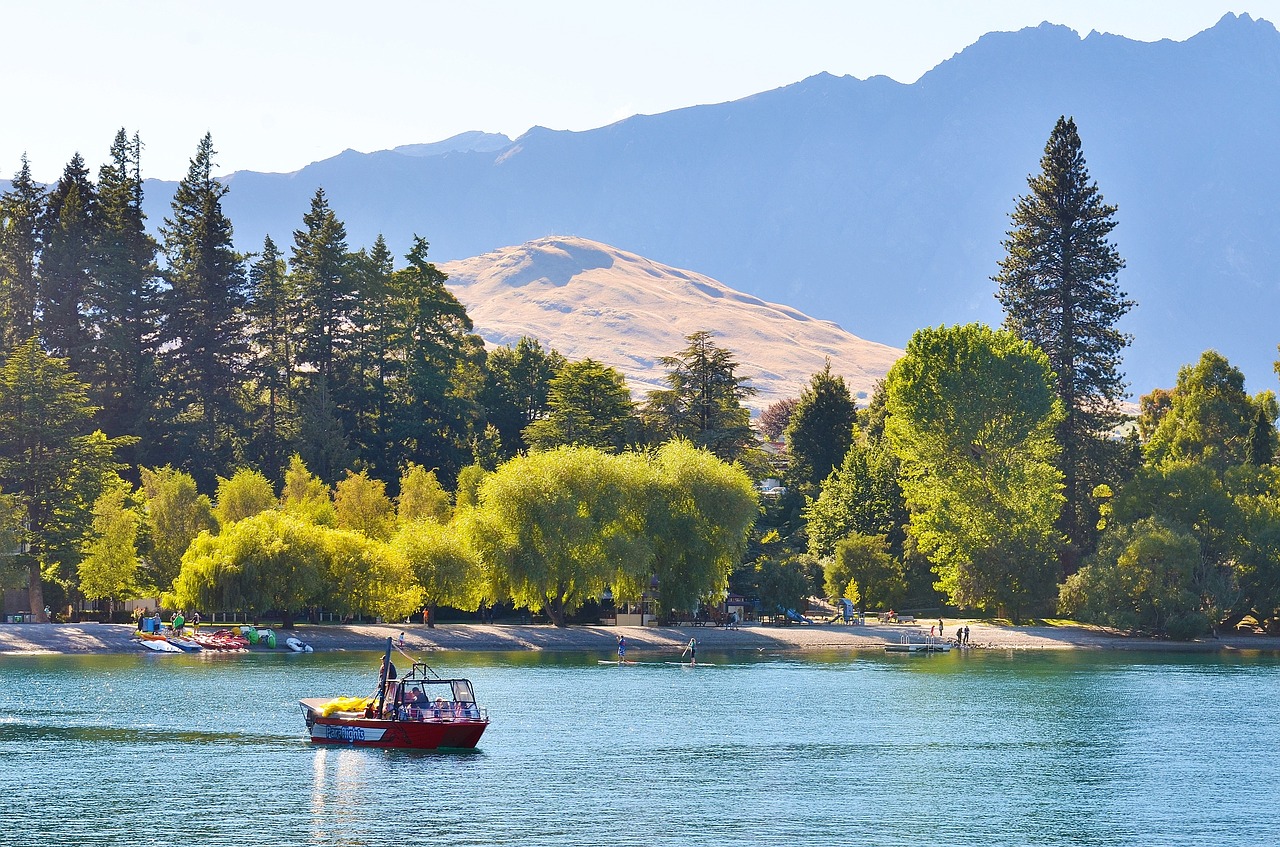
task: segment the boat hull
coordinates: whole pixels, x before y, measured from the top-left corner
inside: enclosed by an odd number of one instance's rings
[[[473,749],[488,726],[488,721],[458,718],[427,720],[390,720],[352,716],[348,713],[324,716],[303,702],[302,707],[311,742],[317,744],[365,747],[433,750],[438,749]]]

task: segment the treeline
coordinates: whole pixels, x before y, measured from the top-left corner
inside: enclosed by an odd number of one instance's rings
[[[26,158],[0,201],[0,345],[5,383],[0,389],[0,502],[8,571],[28,584],[31,608],[41,610],[45,586],[68,599],[122,597],[121,591],[172,592],[177,566],[147,518],[159,507],[144,492],[156,474],[181,473],[204,497],[245,470],[280,485],[294,455],[326,487],[353,475],[382,483],[395,498],[405,468],[428,467],[450,491],[467,466],[490,471],[525,451],[573,444],[614,453],[683,439],[725,460],[760,464],[743,399],[751,393],[730,354],[701,332],[668,358],[668,386],[635,405],[621,373],[590,360],[573,362],[527,337],[511,348],[487,350],[419,237],[399,263],[379,236],[372,245],[353,250],[322,189],[316,191],[287,252],[269,236],[254,255],[236,253],[222,202],[229,188],[212,176],[215,154],[210,136],[202,139],[156,238],[148,233],[142,208],[141,141],[121,129],[95,182],[78,153],[48,190],[34,183]],[[140,578],[83,591],[78,565],[102,533],[93,514],[101,496],[139,508]]]
[[[116,599],[152,593],[210,608],[294,611],[315,606],[392,618],[414,608],[508,602],[547,612],[557,622],[607,589],[623,600],[656,593],[659,614],[684,613],[731,590],[757,599],[767,614],[817,593],[882,608],[950,606],[1018,619],[1056,613],[1131,630],[1188,637],[1249,618],[1273,628],[1280,624],[1280,494],[1274,393],[1245,394],[1242,374],[1212,350],[1180,373],[1176,387],[1144,396],[1136,422],[1123,413],[1122,351],[1132,340],[1116,326],[1134,305],[1116,284],[1124,263],[1110,237],[1116,214],[1089,176],[1074,121],[1059,120],[1014,212],[995,281],[1006,324],[928,328],[917,333],[864,410],[828,365],[798,397],[767,409],[758,426],[788,452],[772,459],[758,449],[744,402],[751,390],[731,355],[702,331],[664,361],[667,386],[634,404],[621,373],[590,360],[572,362],[530,340],[487,352],[418,238],[399,268],[382,241],[353,252],[322,190],[314,196],[287,258],[269,237],[252,257],[234,253],[206,136],[155,242],[143,228],[137,142],[121,132],[95,185],[76,158],[51,191],[38,190],[24,166],[1,201],[4,364],[0,376],[0,542],[9,576],[26,581],[34,610],[46,586],[69,597]],[[758,510],[750,482],[776,474],[787,484]]]

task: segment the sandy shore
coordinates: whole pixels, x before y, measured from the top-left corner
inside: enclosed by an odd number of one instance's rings
[[[701,627],[621,627],[577,626],[561,629],[546,625],[507,625],[449,624],[430,629],[420,625],[300,626],[292,634],[311,644],[318,651],[379,650],[388,638],[404,632],[406,649],[412,652],[440,650],[497,651],[594,651],[613,653],[619,632],[627,638],[629,656],[676,652],[694,636],[706,650],[819,650],[878,649],[898,641],[905,635],[929,635],[929,629],[906,625],[800,625],[784,627],[744,626],[736,630]],[[1184,642],[1122,636],[1087,627],[1003,627],[972,621],[946,620],[945,633],[950,637],[958,626],[968,624],[974,648],[1003,650],[1082,649],[1196,651],[1280,650],[1280,636],[1238,635]],[[0,654],[138,652],[133,626],[109,624],[0,624]]]

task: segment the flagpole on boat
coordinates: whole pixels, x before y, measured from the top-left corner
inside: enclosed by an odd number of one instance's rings
[[[382,714],[385,701],[388,676],[391,665],[392,642],[392,638],[388,636],[385,654],[380,674],[380,680],[376,715]]]

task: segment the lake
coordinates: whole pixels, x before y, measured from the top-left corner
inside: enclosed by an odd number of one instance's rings
[[[463,845],[711,845],[796,843],[830,845],[1207,845],[1280,841],[1279,658],[1275,656],[973,651],[930,656],[890,656],[869,652],[706,655],[709,666],[688,669],[633,650],[638,666],[599,666],[597,654],[429,654],[437,672],[470,677],[494,721],[475,752],[435,753],[311,747],[296,702],[301,697],[371,693],[380,657],[371,653],[195,655],[0,656],[0,844],[382,845],[403,843]]]

